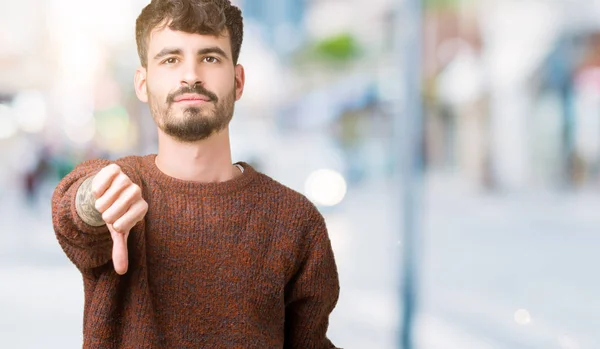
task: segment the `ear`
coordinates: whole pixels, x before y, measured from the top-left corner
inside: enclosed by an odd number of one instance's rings
[[[135,73],[134,80],[134,85],[136,94],[139,100],[145,103],[149,102],[148,101],[147,84],[147,71],[145,67],[139,66]]]
[[[245,82],[245,74],[244,67],[240,64],[239,64],[235,66],[235,83],[236,101],[238,101],[241,97],[243,93]]]

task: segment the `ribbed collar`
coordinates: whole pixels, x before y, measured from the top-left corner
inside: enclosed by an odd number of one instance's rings
[[[233,179],[223,182],[206,183],[182,180],[167,175],[160,170],[156,165],[155,161],[157,154],[150,154],[142,157],[142,165],[151,175],[153,180],[158,184],[176,192],[209,196],[226,194],[240,190],[247,186],[257,177],[258,173],[248,164],[244,162],[238,162],[244,169],[243,173]]]

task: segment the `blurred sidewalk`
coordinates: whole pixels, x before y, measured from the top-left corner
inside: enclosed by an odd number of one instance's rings
[[[556,348],[567,349],[600,348],[600,336],[597,331],[600,326],[600,299],[597,295],[600,288],[600,279],[595,277],[600,260],[598,252],[600,219],[600,196],[594,191],[571,193],[532,192],[515,194],[481,195],[457,182],[449,182],[444,178],[429,178],[425,208],[421,308],[423,313],[434,317],[436,323],[451,324],[465,334],[465,340],[472,340],[480,344],[460,346],[464,348]],[[421,328],[424,334],[434,338],[437,332]],[[455,348],[454,345],[441,345],[434,348]]]

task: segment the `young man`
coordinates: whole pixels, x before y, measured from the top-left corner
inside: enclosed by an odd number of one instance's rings
[[[339,292],[337,269],[323,217],[306,198],[258,172],[246,163],[232,164],[228,128],[236,102],[242,95],[245,80],[243,67],[237,63],[243,36],[242,12],[227,0],[153,0],[142,12],[136,23],[136,36],[141,65],[135,73],[135,90],[140,100],[149,104],[158,132],[158,155],[124,157],[116,161],[94,160],[82,163],[59,183],[52,200],[54,229],[62,249],[83,275],[85,296],[84,319],[84,348],[258,348],[336,348],[326,337],[329,316],[336,304]]]

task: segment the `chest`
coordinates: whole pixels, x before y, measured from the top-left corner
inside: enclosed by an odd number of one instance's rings
[[[282,237],[283,229],[250,212],[231,214],[218,213],[207,210],[199,214],[197,210],[188,210],[182,209],[174,219],[162,219],[157,215],[148,215],[145,224],[145,245],[149,282],[150,286],[162,294],[175,294],[189,300],[192,305],[200,295],[215,297],[226,295],[263,302],[276,303],[283,299],[283,294],[288,276],[295,263],[293,253],[288,253],[292,248]]]

